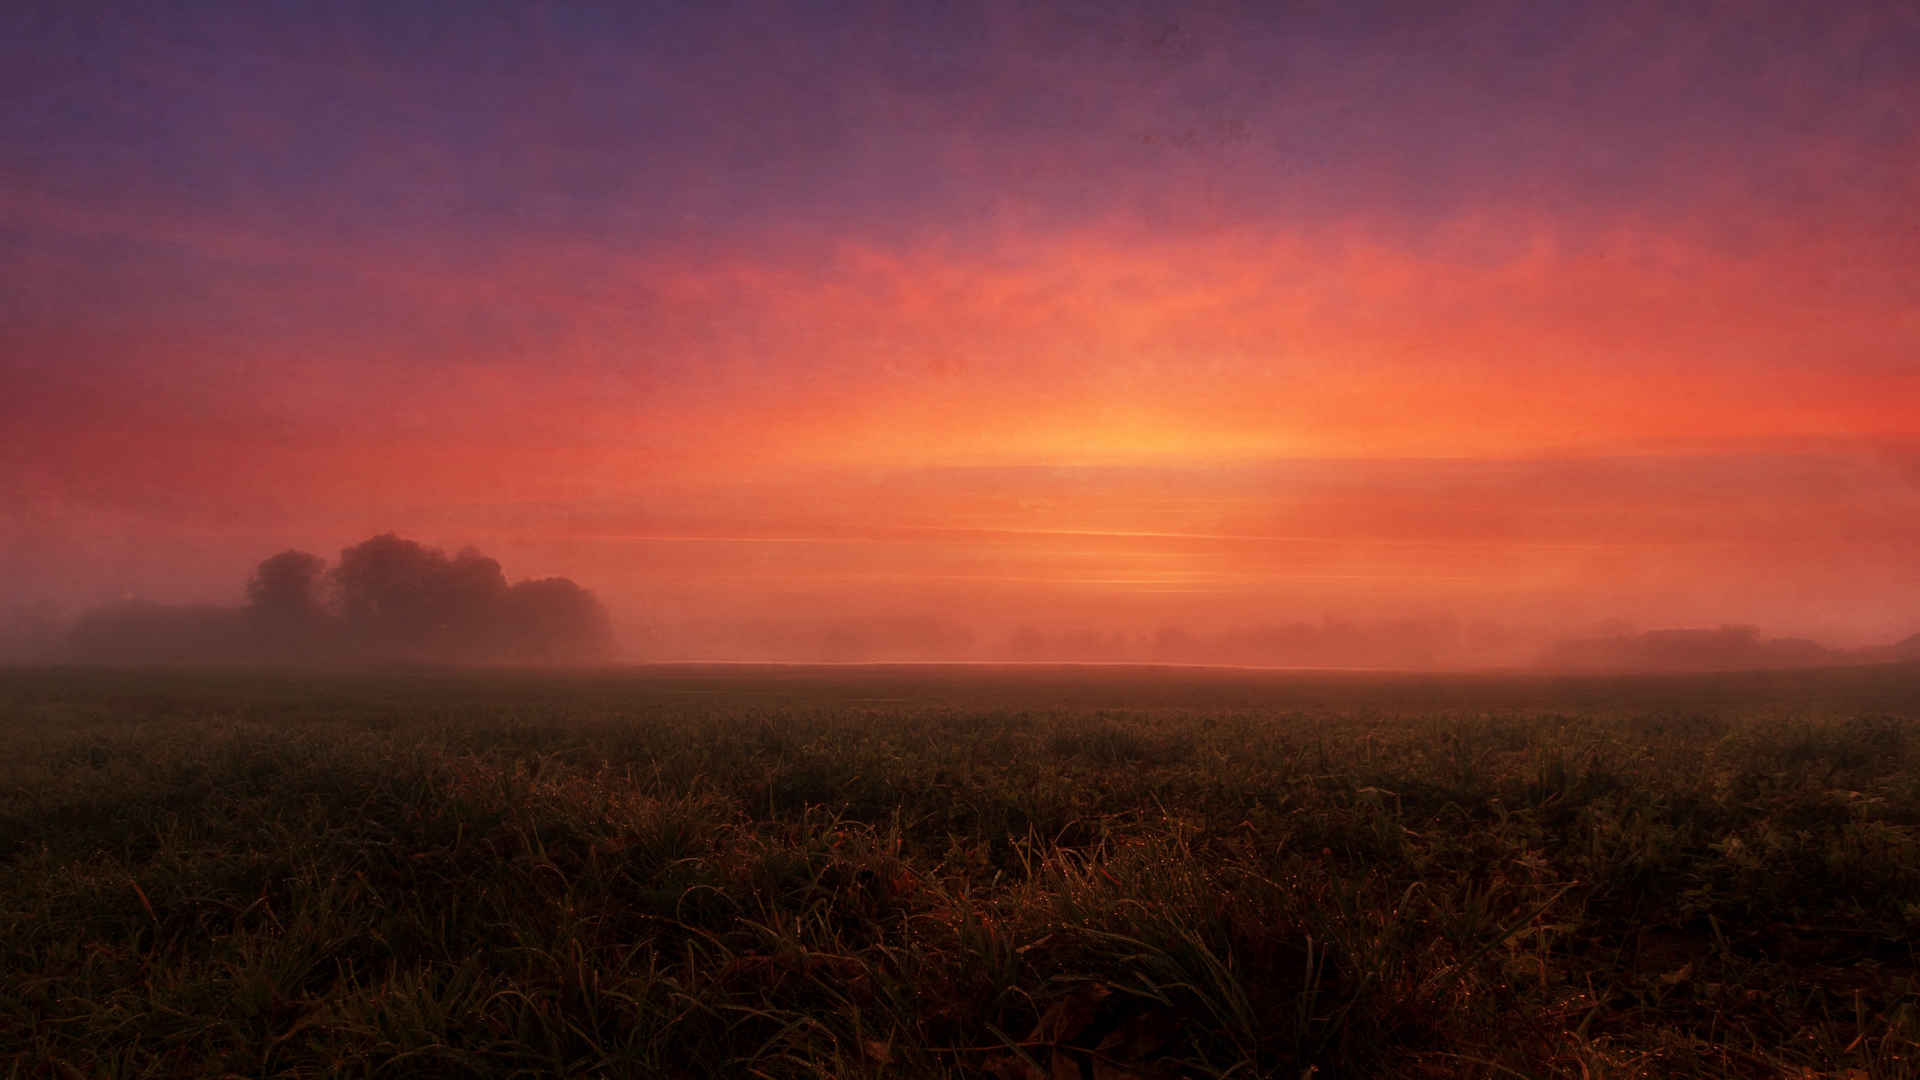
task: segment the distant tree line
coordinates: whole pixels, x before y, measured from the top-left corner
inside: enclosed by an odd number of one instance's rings
[[[1841,651],[1804,638],[1765,638],[1758,627],[1733,625],[1716,628],[1684,628],[1565,640],[1555,644],[1542,659],[1541,667],[1574,671],[1682,671],[1749,670],[1808,667],[1847,663],[1876,662],[1899,659],[1890,649]]]
[[[508,582],[498,562],[468,547],[453,556],[388,533],[345,549],[332,569],[317,555],[291,549],[261,561],[247,584],[245,607],[177,606],[131,603],[94,610],[81,617],[69,637],[73,658],[87,662],[137,664],[200,663],[300,663],[553,664],[592,662],[610,657],[613,637],[607,612],[591,592],[564,577]]]

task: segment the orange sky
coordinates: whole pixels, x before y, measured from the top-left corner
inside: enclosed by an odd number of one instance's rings
[[[6,281],[0,577],[17,600],[77,607],[116,596],[233,601],[254,560],[292,545],[325,554],[384,530],[497,555],[512,576],[570,575],[610,601],[637,655],[726,652],[729,626],[913,617],[964,625],[983,649],[1023,625],[1147,636],[1168,625],[1217,631],[1277,620],[1440,618],[1505,626],[1534,640],[1620,618],[1641,626],[1748,623],[1855,644],[1920,631],[1920,348],[1914,74],[1874,43],[1916,29],[1892,12],[1749,32],[1710,18],[1553,27],[1492,6],[1431,41],[1385,13],[1257,40],[1230,19],[1178,23],[1171,69],[1137,47],[1161,32],[1132,18],[1065,30],[1000,17],[979,34],[943,25],[831,40],[858,76],[725,24],[676,27],[724,43],[705,61],[591,82],[586,27],[550,26],[523,80],[567,92],[473,114],[366,47],[299,34],[201,45],[134,37],[64,75],[69,96],[0,134],[60,151],[0,174],[0,225],[14,240]],[[195,48],[262,64],[261,100],[379,102],[302,128],[192,64]],[[183,103],[159,125],[71,106],[138,69]],[[495,91],[456,33],[425,61],[476,94]],[[1484,84],[1446,65],[1443,41],[1482,41],[1482,30],[1518,35],[1483,47]],[[955,73],[929,90],[910,73],[953,42]],[[745,75],[770,56],[803,109]],[[1792,76],[1784,90],[1738,58],[1763,53]],[[1274,83],[1259,49],[1283,52],[1298,81]]]

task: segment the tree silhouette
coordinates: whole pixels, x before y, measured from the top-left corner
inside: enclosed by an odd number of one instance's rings
[[[262,560],[246,587],[249,611],[267,622],[297,624],[311,623],[324,615],[322,588],[326,563],[318,556],[298,550],[289,550]]]
[[[252,633],[251,650],[267,660],[286,661],[315,659],[337,646],[334,622],[324,604],[325,562],[320,557],[297,550],[289,550],[262,560],[248,583],[245,621]]]
[[[611,622],[604,608],[592,593],[566,578],[548,578],[517,583],[508,591],[505,623],[511,633],[503,658],[518,662],[546,662],[570,659],[601,659],[610,654],[612,643]]]
[[[469,547],[450,559],[442,552],[388,533],[344,550],[332,577],[338,589],[345,630],[361,651],[384,658],[464,662],[510,661],[539,663],[601,657],[611,649],[610,619],[591,593],[563,577],[524,582],[510,588],[498,562]]]
[[[288,549],[259,563],[247,584],[245,608],[176,607],[131,603],[89,612],[75,625],[68,642],[75,657],[110,663],[294,663],[385,662],[550,664],[606,659],[612,651],[611,621],[594,594],[563,577],[508,583],[499,562],[469,547],[450,559],[443,551],[388,533],[346,548],[330,573],[321,557]]]

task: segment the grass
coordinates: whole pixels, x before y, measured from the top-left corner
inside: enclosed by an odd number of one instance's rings
[[[665,669],[564,676],[425,673],[350,676],[43,671],[0,674],[0,1066],[13,1076],[613,1076],[1127,1078],[1208,1077],[1920,1077],[1920,671],[1894,669],[1659,679],[1388,678],[1083,669],[977,670]]]

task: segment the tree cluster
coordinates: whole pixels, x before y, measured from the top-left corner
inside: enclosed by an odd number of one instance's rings
[[[345,549],[332,569],[318,556],[292,549],[261,561],[247,585],[244,608],[123,605],[88,613],[75,628],[71,641],[78,659],[114,663],[320,663],[543,664],[594,662],[610,656],[613,638],[607,612],[591,592],[562,577],[508,583],[499,562],[469,548],[453,556],[388,533]]]

